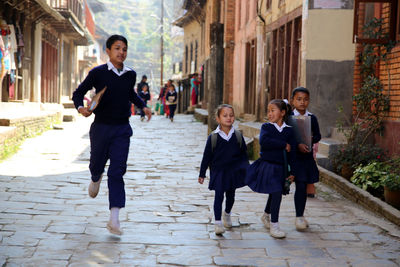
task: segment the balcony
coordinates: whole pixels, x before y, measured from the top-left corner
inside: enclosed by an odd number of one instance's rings
[[[63,22],[56,23],[54,26],[57,31],[61,32],[70,37],[74,40],[75,44],[80,45],[88,45],[88,40],[85,34],[85,25],[83,12],[84,2],[83,0],[48,0],[50,6],[60,13],[65,19]]]

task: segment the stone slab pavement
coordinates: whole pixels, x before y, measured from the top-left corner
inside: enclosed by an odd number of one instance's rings
[[[238,190],[233,211],[234,227],[222,236],[217,236],[213,233],[212,214],[213,192],[208,190],[206,185],[197,184],[198,170],[207,135],[207,127],[193,119],[192,115],[178,115],[173,123],[161,116],[154,116],[150,122],[141,122],[137,116],[130,118],[134,129],[125,179],[127,198],[126,208],[122,210],[121,216],[124,235],[120,237],[109,234],[105,227],[109,216],[106,183],[104,178],[98,197],[94,199],[88,198],[87,189],[89,181],[88,160],[90,155],[88,133],[91,120],[79,116],[76,122],[64,123],[64,130],[52,130],[26,141],[16,155],[0,163],[0,266],[218,266],[372,266],[400,266],[400,228],[368,212],[341,197],[322,185],[318,186],[317,198],[308,200],[306,214],[310,224],[310,229],[302,233],[295,230],[294,217],[293,192],[283,198],[280,217],[281,228],[287,232],[287,238],[280,241],[271,238],[259,219],[266,201],[266,195],[253,193],[247,186]]]

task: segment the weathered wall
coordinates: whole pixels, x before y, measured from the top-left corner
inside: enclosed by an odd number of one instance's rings
[[[310,90],[311,98],[310,111],[316,114],[319,120],[321,133],[324,138],[331,135],[332,128],[336,127],[337,119],[343,115],[338,113],[339,106],[343,107],[345,116],[351,117],[353,85],[354,54],[355,46],[352,42],[352,27],[348,27],[353,24],[353,10],[339,9],[314,9],[308,11],[308,15],[304,22],[305,39],[303,43],[304,47],[302,52],[304,66],[302,66],[304,78],[304,82],[302,84]]]
[[[256,7],[257,1],[245,0],[247,1],[236,1],[235,12],[235,46],[234,55],[233,78],[233,90],[232,103],[235,109],[236,115],[244,114],[245,86],[246,45],[246,43],[256,38]],[[246,14],[248,8],[248,18],[246,21]]]

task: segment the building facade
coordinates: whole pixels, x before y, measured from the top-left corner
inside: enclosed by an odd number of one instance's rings
[[[35,1],[24,1],[1,1],[0,6],[0,18],[1,22],[3,47],[2,51],[6,64],[2,64],[2,76],[0,110],[5,111],[14,109],[19,105],[42,109],[46,106],[55,106],[70,98],[74,89],[80,81],[82,69],[78,53],[79,48],[96,42],[93,37],[95,29],[92,13],[85,0]]]
[[[400,0],[378,1],[364,1],[360,0],[356,2],[354,13],[358,15],[354,21],[354,29],[358,31],[358,35],[355,31],[354,39],[356,43],[354,74],[354,84],[353,93],[357,94],[361,87],[361,62],[360,58],[362,55],[363,43],[367,42],[372,43],[386,43],[391,40],[393,46],[392,50],[387,55],[387,59],[378,61],[378,70],[376,75],[382,83],[384,90],[384,94],[389,95],[389,111],[385,119],[383,136],[375,136],[375,141],[383,148],[388,151],[390,155],[395,155],[400,153],[400,135],[398,134],[400,130]],[[383,19],[383,31],[387,34],[387,38],[383,39],[366,39],[360,33],[362,25],[374,18]]]

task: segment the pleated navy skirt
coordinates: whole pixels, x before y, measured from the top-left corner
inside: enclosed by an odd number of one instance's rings
[[[246,160],[233,167],[227,168],[220,170],[216,170],[210,169],[210,182],[208,188],[211,190],[223,191],[224,192],[242,187],[246,185],[245,181],[247,170],[249,163]]]
[[[277,164],[265,161],[260,158],[250,165],[247,171],[246,180],[246,184],[255,192],[268,194],[278,192],[282,192],[285,180],[284,175],[284,165]]]

